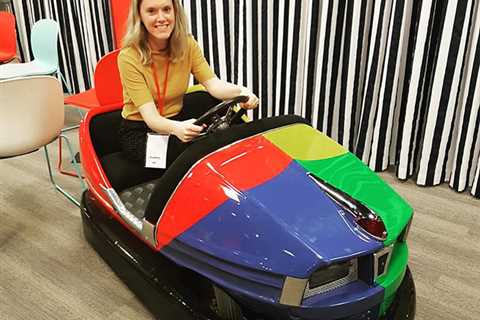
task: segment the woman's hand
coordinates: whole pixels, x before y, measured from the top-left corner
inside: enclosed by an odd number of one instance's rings
[[[203,85],[211,95],[220,100],[226,100],[234,98],[240,95],[246,96],[250,97],[248,101],[239,105],[245,109],[252,109],[257,107],[259,103],[259,100],[257,96],[251,92],[248,88],[229,83],[215,77],[202,83]]]
[[[258,107],[259,101],[258,97],[253,93],[249,90],[247,88],[243,87],[241,90],[240,96],[241,95],[250,97],[249,98],[249,100],[247,102],[243,103],[240,104],[241,107],[245,109],[253,109],[257,107]]]
[[[193,123],[197,120],[195,119],[188,119],[190,120],[180,121],[176,121],[173,132],[171,132],[183,142],[188,142],[192,140],[194,138],[200,135],[200,134],[204,128],[201,126],[196,125]]]

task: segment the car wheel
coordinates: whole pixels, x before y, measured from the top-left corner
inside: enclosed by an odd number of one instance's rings
[[[242,310],[239,304],[233,299],[223,290],[217,287],[218,286],[213,286],[216,303],[216,312],[222,319],[227,320],[242,320],[244,319],[243,315]]]

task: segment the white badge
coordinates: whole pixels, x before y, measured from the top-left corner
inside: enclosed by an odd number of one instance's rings
[[[145,167],[150,168],[156,168],[165,169],[167,160],[167,151],[168,145],[169,135],[158,134],[154,133],[147,133],[146,158],[146,162]]]

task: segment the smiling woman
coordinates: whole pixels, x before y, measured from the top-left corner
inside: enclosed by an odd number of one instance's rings
[[[169,39],[175,25],[175,13],[172,5],[170,1],[161,1],[159,2],[151,0],[146,0],[142,2],[140,10],[142,20],[149,34],[148,39],[150,45],[153,50],[167,50]]]
[[[132,1],[129,15],[128,28],[123,41],[123,47],[136,47],[139,51],[143,64],[149,64],[151,60],[150,50],[157,51],[168,50],[170,59],[174,61],[181,60],[184,56],[187,45],[188,27],[187,19],[184,13],[183,9],[177,1],[167,0],[140,0],[136,1]]]
[[[134,0],[131,4],[124,45],[119,55],[119,69],[122,81],[124,98],[123,119],[120,130],[120,139],[123,151],[126,157],[134,161],[145,164],[147,133],[157,133],[169,136],[167,148],[164,152],[169,163],[188,146],[188,142],[199,136],[204,128],[194,123],[196,119],[221,100],[230,99],[240,95],[249,97],[247,101],[241,105],[245,108],[255,108],[258,104],[258,98],[247,89],[218,79],[208,64],[198,44],[188,33],[187,19],[179,0]],[[191,75],[209,92],[192,99],[185,95]]]

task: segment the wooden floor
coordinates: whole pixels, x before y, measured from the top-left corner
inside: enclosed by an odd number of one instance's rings
[[[43,319],[47,320],[84,319],[92,320],[119,319],[152,319],[150,315],[139,302],[87,243],[83,237],[79,210],[54,190],[48,179],[43,150],[29,155],[0,161],[0,319]],[[476,200],[467,194],[458,194],[446,187],[422,188],[411,182],[399,182],[388,172],[380,175],[409,201],[415,210],[415,216],[409,239],[410,251],[410,264],[417,286],[417,319],[428,320],[479,320],[480,314],[480,200]],[[59,182],[79,197],[80,186],[74,178],[58,177]],[[69,119],[73,122],[77,120],[70,110]],[[50,149],[53,155],[56,151],[56,143]],[[68,135],[75,140],[76,132],[72,132]]]

